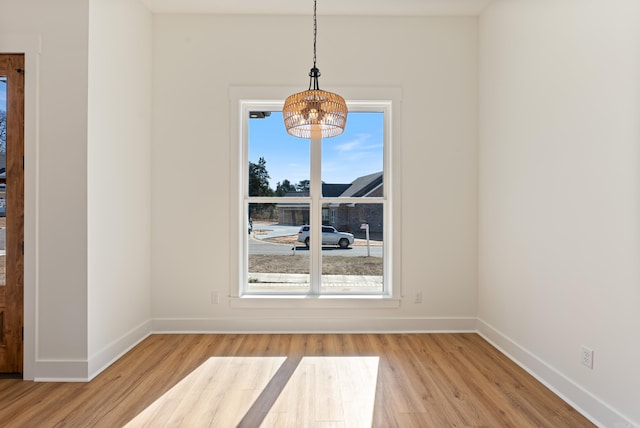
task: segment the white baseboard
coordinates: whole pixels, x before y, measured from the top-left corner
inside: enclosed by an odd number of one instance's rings
[[[87,360],[36,360],[34,382],[86,382],[91,380],[143,340],[153,333],[276,333],[420,333],[475,332],[476,318],[470,317],[450,318],[349,318],[269,317],[271,318],[163,318],[144,322],[94,354]]]
[[[639,426],[581,387],[526,349],[481,319],[477,319],[477,333],[490,343],[496,348],[564,400],[599,427],[618,428],[633,428]]]
[[[88,376],[90,381],[96,376],[149,336],[151,335],[151,320],[147,320],[128,332],[99,351],[89,357],[88,368]]]
[[[46,360],[40,359],[35,362],[34,372],[35,370],[34,382],[88,382],[88,360]]]
[[[263,318],[251,317],[244,318],[157,318],[152,321],[152,333],[271,333],[275,334],[298,333],[416,333],[475,332],[476,318],[382,318],[378,317],[364,318],[346,318],[326,317],[322,318],[298,317],[267,317]]]
[[[34,381],[39,382],[88,382],[120,358],[127,352],[137,345],[151,334],[151,321],[148,320],[136,327],[91,356],[88,360],[36,360]]]

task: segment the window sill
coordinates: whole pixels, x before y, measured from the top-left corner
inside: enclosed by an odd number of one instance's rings
[[[277,296],[249,295],[251,296],[235,297],[229,300],[231,308],[244,309],[355,309],[391,309],[400,307],[400,299],[383,296],[297,296],[290,295],[286,296]]]

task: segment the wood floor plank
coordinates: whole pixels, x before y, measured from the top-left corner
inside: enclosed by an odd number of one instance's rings
[[[337,366],[337,383],[340,387],[343,411],[346,416],[345,421],[350,426],[370,426],[372,422],[379,367],[379,357],[342,357]]]
[[[588,420],[476,334],[298,334],[292,335],[188,334],[184,335],[152,335],[89,383],[37,383],[11,379],[0,379],[0,419],[2,427],[123,427],[213,357],[307,357],[378,357],[372,427],[442,427],[446,426],[531,427],[594,427]],[[254,376],[232,376],[227,369],[192,380],[200,389],[214,380],[243,387],[223,392],[208,388],[162,407],[157,420],[161,422],[180,421],[198,426],[226,426],[222,420],[240,409],[233,407],[238,403],[246,403],[247,407],[256,399],[268,370],[253,368]],[[348,408],[348,396],[358,385],[343,380],[339,389],[328,385],[301,401],[296,393],[283,393],[287,403],[278,413],[275,406],[265,420],[265,426],[287,427],[322,426],[349,426],[338,420],[338,411],[334,416],[336,420],[297,420],[292,408],[306,408],[319,402],[341,402],[342,414],[353,413]],[[300,390],[317,391],[315,372],[306,370]],[[332,376],[343,377],[341,370],[358,370],[337,368]],[[374,375],[353,373],[364,378]],[[189,412],[194,406],[199,408],[197,413]],[[327,399],[326,394],[340,396]]]
[[[350,427],[371,426],[378,366],[378,357],[330,356],[310,356],[302,358],[297,369],[277,400],[262,427],[294,426],[302,423],[311,426],[343,426]]]
[[[416,365],[414,369],[419,376],[428,378],[423,381],[428,381],[436,398],[430,401],[428,408],[430,412],[435,406],[444,406],[442,410],[447,421],[456,420],[460,426],[479,426],[492,423],[498,425],[498,420],[492,418],[490,412],[486,412],[481,403],[465,386],[465,375],[459,376],[448,355],[443,354],[440,349],[436,348],[434,341],[424,341],[412,336],[404,336],[403,339],[407,341],[404,347],[410,355],[410,361],[414,361]]]
[[[268,381],[256,399],[251,401],[252,405],[238,424],[238,428],[252,428],[258,426],[262,423],[273,407],[276,401],[288,383],[292,376],[298,369],[301,357],[297,356],[295,357],[289,357],[285,359],[279,368]]]
[[[458,402],[459,408],[470,408],[475,409],[476,413],[466,412],[463,425],[488,425],[506,427],[530,426],[522,416],[521,412],[505,412],[504,408],[507,404],[494,384],[490,379],[478,380],[475,372],[468,367],[461,367],[443,344],[439,335],[434,335],[433,340],[426,344],[424,351],[430,354],[438,356],[437,361],[438,366],[441,371],[441,378],[444,384],[454,385],[455,389],[450,392],[452,399]],[[467,405],[462,404],[463,398],[469,401]],[[478,417],[481,420],[474,420],[474,416]],[[472,357],[477,360],[480,356]]]
[[[462,356],[465,351],[463,347],[457,346],[451,340],[447,341],[435,336],[435,341],[444,355],[451,361],[453,370],[458,371],[458,375],[475,399],[482,404],[482,408],[487,410],[490,415],[495,417],[495,422],[505,426],[540,426],[541,422],[536,415],[532,406],[522,407],[522,401],[516,392],[522,388],[522,382],[505,371],[483,371],[479,368],[483,366],[484,353],[476,353],[463,357]],[[496,408],[494,404],[497,399],[504,403],[504,407],[520,408],[524,411],[512,414],[506,413],[502,407]],[[474,360],[476,364],[469,364]]]
[[[211,357],[174,387],[125,426],[132,428],[151,426],[185,427],[198,426],[210,426],[216,419],[220,420],[221,426],[236,426],[285,360],[285,357]]]

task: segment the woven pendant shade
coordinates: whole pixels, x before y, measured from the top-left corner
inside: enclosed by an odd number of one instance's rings
[[[284,123],[288,133],[294,136],[307,139],[327,138],[339,135],[344,131],[347,115],[347,106],[344,99],[337,94],[317,89],[319,90],[309,90],[294,94],[288,97],[284,103],[283,112]]]

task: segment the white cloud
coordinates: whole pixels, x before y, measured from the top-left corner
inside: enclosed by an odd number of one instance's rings
[[[343,154],[347,152],[357,152],[361,153],[374,150],[376,151],[382,148],[383,144],[379,142],[378,143],[366,144],[369,139],[371,138],[371,134],[358,134],[355,140],[348,141],[334,146],[334,150],[339,152]]]
[[[356,150],[361,150],[365,148],[364,143],[370,138],[370,134],[357,134],[354,140],[349,141],[339,144],[335,146],[335,150],[342,152],[350,152]]]
[[[361,141],[357,140],[353,141],[347,142],[336,146],[335,149],[340,152],[349,152],[354,150],[360,147],[362,143]]]

